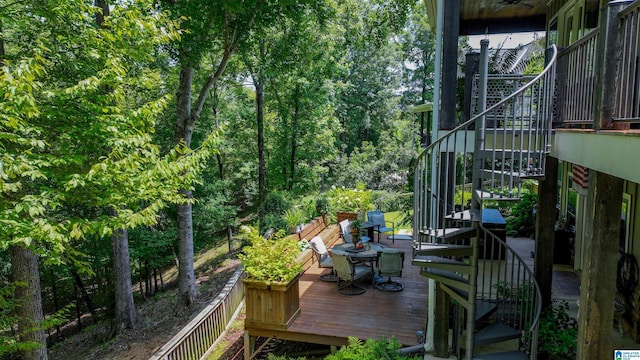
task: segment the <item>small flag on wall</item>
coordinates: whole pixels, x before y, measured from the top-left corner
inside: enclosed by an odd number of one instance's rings
[[[575,191],[582,195],[587,195],[589,184],[589,169],[585,167],[579,165],[573,164],[572,169],[573,187]]]

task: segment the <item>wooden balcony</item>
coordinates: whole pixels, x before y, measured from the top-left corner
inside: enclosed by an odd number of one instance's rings
[[[402,344],[408,346],[417,344],[416,332],[426,329],[427,279],[419,274],[419,267],[411,266],[411,240],[397,240],[393,243],[383,237],[381,243],[389,247],[403,249],[405,253],[405,262],[401,281],[406,285],[402,292],[383,292],[375,289],[371,284],[367,284],[367,290],[363,295],[349,296],[338,293],[336,283],[322,282],[318,276],[328,269],[319,269],[315,263],[303,274],[299,284],[301,313],[286,330],[272,330],[255,327],[246,327],[249,336],[271,337],[302,342],[340,346],[348,343],[348,337],[352,336],[364,340],[370,338],[389,338],[394,337]]]

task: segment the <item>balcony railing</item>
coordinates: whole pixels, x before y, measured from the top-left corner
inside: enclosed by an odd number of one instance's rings
[[[556,112],[553,123],[562,123],[566,125],[589,125],[593,123],[596,61],[596,52],[599,33],[598,29],[594,29],[585,37],[559,53],[557,67]]]
[[[616,81],[618,88],[616,92],[616,98],[614,112],[615,116],[613,120],[621,122],[640,122],[640,89],[639,58],[639,46],[638,46],[640,27],[640,1],[636,1],[619,13],[619,31],[618,35],[621,45],[621,54],[617,68]]]

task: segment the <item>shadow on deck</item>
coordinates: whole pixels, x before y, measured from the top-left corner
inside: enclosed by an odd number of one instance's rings
[[[377,290],[370,284],[366,285],[367,290],[363,295],[349,296],[338,293],[336,283],[323,282],[318,277],[328,269],[319,269],[315,262],[305,273],[300,280],[300,302],[301,312],[287,330],[272,330],[257,328],[246,328],[249,335],[320,344],[341,346],[348,344],[348,337],[356,337],[363,340],[370,338],[378,339],[395,337],[402,344],[408,346],[417,344],[416,332],[426,328],[427,287],[427,279],[419,274],[420,267],[411,265],[411,240],[397,240],[393,243],[383,238],[381,243],[389,247],[402,249],[406,252],[402,279],[398,279],[406,286],[402,292],[385,292]]]

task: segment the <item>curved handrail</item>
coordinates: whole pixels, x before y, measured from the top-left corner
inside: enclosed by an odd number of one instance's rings
[[[503,105],[531,87],[541,78],[547,74],[553,66],[556,61],[558,53],[556,45],[552,45],[553,54],[549,62],[546,66],[543,71],[522,87],[492,106],[451,130],[448,133],[434,141],[421,152],[416,158],[419,159],[427,154],[432,149],[449,137],[453,136],[456,132],[474,123],[478,119]],[[416,163],[414,170],[419,166],[419,162]]]
[[[450,227],[447,220],[464,223],[478,220],[476,211],[463,211],[468,205],[464,201],[474,199],[474,210],[488,193],[491,198],[501,200],[516,200],[520,195],[522,177],[538,177],[544,175],[545,157],[549,150],[551,133],[552,113],[550,105],[555,85],[555,68],[558,56],[558,49],[553,45],[549,61],[542,72],[507,96],[434,141],[417,156],[414,171],[414,255],[419,254],[425,242],[447,242],[460,240],[469,234],[468,230],[459,231]],[[485,240],[499,245],[502,256],[508,259],[495,277],[483,267],[482,274],[478,274],[477,258],[477,244],[474,239],[474,254],[471,259],[473,270],[468,274],[471,291],[467,292],[470,300],[480,296],[488,300],[502,301],[507,303],[515,301],[514,292],[520,295],[521,306],[516,310],[510,309],[507,313],[511,325],[527,333],[524,337],[530,354],[535,358],[539,323],[542,310],[540,289],[532,272],[522,258],[492,232],[479,223],[478,229],[483,232]],[[480,119],[484,119],[488,114],[497,122],[502,121],[505,126],[493,126],[493,135],[485,142],[485,128],[481,125],[476,127],[475,144],[472,145],[468,130]],[[508,297],[497,292],[499,281],[514,287]],[[471,199],[467,199],[465,185],[472,178]],[[466,347],[473,348],[472,332],[467,331],[468,337]],[[467,317],[473,320],[475,310],[469,307]],[[489,280],[476,283],[488,276]],[[474,325],[467,323],[466,328]]]

